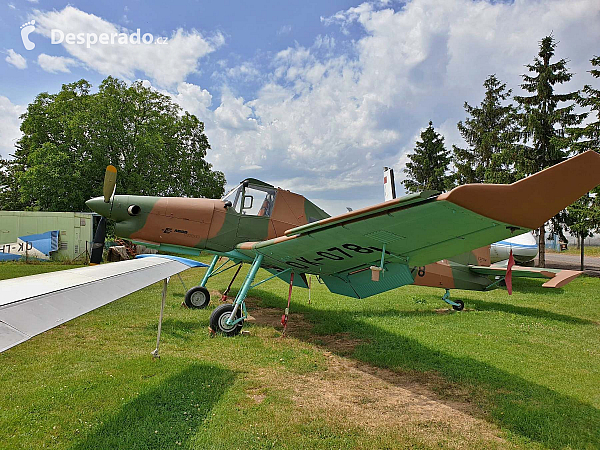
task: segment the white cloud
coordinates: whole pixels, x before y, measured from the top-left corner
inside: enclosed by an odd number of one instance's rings
[[[211,37],[205,37],[196,30],[186,31],[180,28],[168,36],[167,44],[119,44],[117,39],[113,39],[113,43],[103,44],[98,43],[90,45],[73,43],[69,44],[63,41],[62,45],[70,55],[102,74],[134,80],[137,72],[141,72],[153,80],[154,84],[164,87],[172,87],[185,80],[189,74],[196,71],[200,59],[213,51],[224,43],[224,35],[217,33]],[[71,33],[94,33],[99,36],[104,32],[108,35],[122,33],[130,34],[135,32],[109,22],[98,16],[84,12],[72,6],[68,6],[60,11],[42,12],[36,11],[33,17],[36,21],[36,31],[50,39],[52,29],[61,30],[64,34]],[[146,30],[141,30],[141,35],[145,34]],[[160,36],[152,36],[156,39]]]
[[[14,4],[10,3],[7,4],[7,5],[9,8],[14,10],[15,8],[16,10],[16,6]]]
[[[202,116],[212,148],[208,158],[234,182],[243,177],[239,167],[261,166],[254,175],[270,181],[279,180],[284,187],[332,199],[351,191],[359,205],[367,194],[375,201],[381,201],[381,173],[383,165],[394,166],[400,182],[407,152],[411,152],[422,128],[431,120],[437,131],[445,135],[447,148],[461,141],[455,123],[465,119],[464,100],[475,106],[482,100],[483,80],[493,72],[516,93],[520,93],[521,75],[537,53],[540,39],[552,32],[558,41],[557,58],[568,57],[570,69],[576,73],[571,83],[558,90],[579,89],[584,83],[591,83],[589,59],[598,52],[600,4],[593,0],[552,0],[545,2],[517,1],[510,3],[463,0],[412,0],[395,11],[381,3],[366,3],[323,19],[323,23],[353,32],[353,39],[341,45],[328,36],[319,36],[312,47],[293,46],[276,54],[271,61],[270,71],[255,98],[241,99],[226,89],[214,112],[205,109]]]
[[[76,66],[79,64],[74,59],[66,57],[54,56],[49,55],[42,53],[38,57],[38,63],[43,70],[50,73],[56,73],[61,72],[66,73],[70,73],[69,66]]]
[[[7,51],[8,55],[5,59],[8,63],[19,69],[23,69],[27,68],[27,62],[25,58],[23,56],[16,52],[12,49],[8,49]]]
[[[253,63],[247,62],[234,67],[228,68],[225,72],[226,76],[231,79],[236,79],[246,81],[251,81],[259,78],[261,74],[257,67]]]
[[[25,107],[20,105],[15,105],[6,97],[0,95],[0,158],[6,158],[15,151],[14,143],[21,137],[19,116],[25,112]]]
[[[279,51],[265,64],[236,59],[231,69],[223,58],[224,87],[220,96],[185,80],[197,67],[198,61],[223,43],[221,34],[210,40],[197,32],[176,31],[170,41],[168,54],[160,48],[146,54],[131,46],[95,46],[88,51],[85,47],[64,45],[71,56],[100,72],[133,79],[139,70],[150,81],[186,109],[204,121],[211,148],[208,157],[216,169],[224,171],[231,184],[251,175],[313,197],[321,197],[329,213],[345,212],[345,205],[355,208],[382,200],[381,174],[383,165],[395,167],[397,187],[401,193],[402,169],[421,131],[431,119],[435,128],[445,136],[447,149],[461,141],[455,123],[466,118],[462,103],[478,104],[482,100],[484,79],[493,72],[516,93],[520,93],[521,75],[537,53],[539,40],[552,32],[558,41],[557,58],[567,57],[574,79],[559,90],[578,89],[585,83],[598,85],[586,71],[590,70],[589,58],[598,53],[600,5],[596,0],[565,0],[497,2],[464,0],[411,0],[394,11],[388,2],[364,3],[321,20],[334,35],[338,27],[352,36],[347,38],[318,35],[311,47],[296,46]],[[36,18],[47,34],[52,27],[59,27],[66,32],[123,30],[102,19],[69,6],[60,12],[37,13]],[[245,75],[261,82],[256,95],[242,97],[226,80],[243,81]]]
[[[277,32],[278,35],[283,35],[291,33],[292,27],[291,25],[282,25]]]

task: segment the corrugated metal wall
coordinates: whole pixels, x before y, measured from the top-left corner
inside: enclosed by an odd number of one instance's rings
[[[59,245],[59,250],[57,258],[74,259],[86,250],[86,242],[89,249],[93,238],[93,226],[92,213],[54,212],[0,211],[0,244],[6,244],[16,242],[18,237],[55,230],[60,230]]]

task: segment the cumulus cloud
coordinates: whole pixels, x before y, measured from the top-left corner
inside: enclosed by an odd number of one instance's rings
[[[51,73],[56,73],[61,72],[66,73],[70,73],[69,66],[76,66],[79,64],[74,59],[66,57],[53,56],[42,53],[38,57],[37,61],[39,66],[45,71]]]
[[[153,36],[153,44],[119,43],[118,36],[110,40],[111,35],[119,36],[119,33],[135,34],[138,30],[129,30],[95,15],[84,12],[72,6],[67,6],[63,10],[47,12],[36,11],[33,16],[36,21],[36,31],[49,38],[53,29],[62,31],[65,37],[69,33],[86,35],[92,33],[98,36],[104,33],[109,36],[108,43],[98,43],[87,45],[87,37],[85,43],[69,42],[65,39],[60,43],[70,55],[101,74],[130,79],[134,79],[137,71],[143,73],[159,86],[172,88],[179,83],[184,81],[189,74],[197,70],[200,59],[213,51],[224,43],[224,37],[219,32],[207,38],[195,30],[187,31],[180,28],[176,30],[169,36]],[[156,44],[158,37],[167,37],[165,44]],[[141,37],[146,33],[141,30]],[[60,38],[57,32],[56,41]]]
[[[493,72],[517,94],[526,66],[536,56],[540,39],[552,32],[558,41],[557,58],[568,57],[570,69],[576,74],[570,83],[557,89],[566,91],[597,83],[588,73],[590,57],[598,53],[600,5],[596,0],[550,0],[543,2],[502,2],[462,0],[414,0],[401,4],[384,1],[363,3],[323,19],[324,31],[310,46],[294,45],[267,57],[260,66],[255,60],[237,61],[230,67],[223,58],[220,93],[187,81],[188,75],[197,68],[198,61],[222,44],[222,35],[206,37],[195,31],[176,30],[169,43],[168,53],[159,48],[148,54],[132,46],[94,46],[89,51],[83,46],[64,45],[71,57],[100,72],[132,79],[141,71],[148,80],[145,85],[154,85],[204,122],[212,149],[207,156],[217,169],[224,171],[231,185],[250,175],[322,200],[329,213],[344,212],[346,206],[355,208],[382,200],[381,174],[383,166],[394,166],[398,183],[409,154],[423,129],[431,119],[435,128],[445,136],[447,148],[462,143],[455,124],[465,118],[463,103],[477,104],[482,100],[484,79]],[[123,31],[120,27],[70,6],[58,12],[35,14],[41,30],[47,35],[53,26],[69,33]],[[259,86],[255,94],[240,95],[234,85],[250,77]]]
[[[381,200],[381,172],[384,165],[393,166],[401,180],[407,153],[412,151],[422,129],[432,120],[436,129],[445,135],[447,148],[461,141],[455,124],[465,118],[463,103],[477,104],[482,100],[484,79],[493,72],[516,93],[520,93],[521,75],[537,53],[540,39],[552,32],[558,41],[557,58],[566,57],[576,75],[569,85],[558,89],[576,89],[592,81],[587,72],[590,58],[598,51],[600,4],[592,0],[553,0],[545,2],[495,2],[463,0],[411,0],[395,10],[389,2],[367,2],[321,20],[333,32],[340,30],[354,34],[342,44],[331,36],[318,36],[311,47],[295,46],[281,51],[272,57],[269,72],[254,98],[243,98],[225,90],[214,111],[203,109],[200,118],[206,122],[206,131],[213,149],[208,158],[234,182],[246,175],[239,167],[260,166],[255,175],[289,188],[327,198],[348,198],[350,207],[368,197],[373,201]]]
[[[25,58],[23,56],[16,52],[12,49],[8,49],[7,51],[8,55],[5,59],[8,63],[19,69],[23,69],[27,68],[27,62]]]
[[[6,158],[15,151],[14,145],[16,141],[21,137],[19,116],[24,113],[26,108],[23,106],[14,104],[6,97],[0,95],[0,158]]]

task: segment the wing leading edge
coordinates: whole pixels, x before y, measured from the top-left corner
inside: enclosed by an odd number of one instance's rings
[[[172,259],[154,256],[151,257],[89,267],[85,267],[0,281],[0,290],[3,298],[0,302],[0,353],[29,339],[34,336],[161,280],[195,266],[205,266],[204,264],[182,258]]]

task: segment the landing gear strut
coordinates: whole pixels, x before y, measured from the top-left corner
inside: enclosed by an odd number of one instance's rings
[[[223,334],[227,336],[232,336],[238,334],[241,330],[244,321],[248,316],[244,300],[250,288],[258,270],[260,268],[263,258],[263,254],[257,254],[239,292],[238,293],[232,305],[228,304],[222,305],[216,308],[211,315],[210,320],[210,325],[212,332]],[[257,284],[261,284],[271,278],[266,279]]]
[[[446,291],[442,298],[443,301],[452,306],[453,309],[457,311],[462,311],[464,308],[464,303],[462,300],[458,300],[454,301],[450,300],[450,290],[446,288]]]

